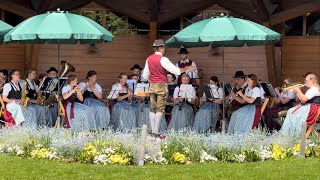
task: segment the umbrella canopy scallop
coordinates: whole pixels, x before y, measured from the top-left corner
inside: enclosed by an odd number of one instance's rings
[[[180,47],[181,45],[185,47],[205,47],[210,45],[218,47],[224,46],[225,47],[240,47],[245,45],[249,46],[253,46],[269,44],[279,41],[281,37],[280,34],[274,31],[254,22],[247,20],[237,18],[229,17],[217,17],[200,21],[189,26],[179,32],[166,41],[166,44],[171,47]]]
[[[6,34],[4,38],[5,43],[13,42],[17,42],[27,44],[40,44],[44,43],[57,44],[74,44],[78,43],[85,44],[91,44],[96,43],[109,42],[113,40],[113,36],[110,32],[94,21],[86,17],[58,10],[59,11],[54,12],[50,12],[32,17],[24,21],[18,25]]]
[[[13,27],[10,25],[2,21],[0,21],[0,40],[1,44],[3,42],[3,38]]]

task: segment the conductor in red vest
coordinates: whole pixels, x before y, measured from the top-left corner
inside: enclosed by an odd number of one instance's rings
[[[159,131],[161,119],[165,112],[165,106],[168,93],[167,84],[167,71],[173,74],[178,75],[185,72],[189,70],[195,70],[197,67],[190,66],[186,66],[183,68],[179,68],[172,64],[169,59],[163,56],[165,52],[165,44],[162,38],[154,41],[153,48],[155,53],[151,55],[147,58],[145,66],[143,72],[143,78],[148,80],[150,84],[150,90],[149,88],[150,96],[150,115],[149,113],[151,127],[152,131],[152,135],[159,138]]]

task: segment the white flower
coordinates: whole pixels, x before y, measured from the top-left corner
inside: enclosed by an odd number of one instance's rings
[[[244,161],[246,157],[246,156],[242,154],[236,155],[238,154],[233,155],[235,156],[237,162],[244,162]]]
[[[265,159],[270,159],[272,155],[272,152],[266,149],[262,149],[259,154],[260,157],[262,161],[267,160]]]
[[[202,153],[200,158],[200,162],[205,162],[216,161],[219,160],[215,157],[207,153],[206,151],[202,150]]]
[[[58,158],[58,157],[56,152],[51,152],[49,151],[46,155],[47,158],[50,159],[54,159]]]
[[[96,155],[94,158],[94,159],[93,163],[96,164],[103,164],[104,165],[108,163],[112,163],[111,162],[107,157],[107,155],[103,154],[99,154],[101,155]]]
[[[19,149],[16,154],[18,156],[24,155],[24,151],[20,149]]]

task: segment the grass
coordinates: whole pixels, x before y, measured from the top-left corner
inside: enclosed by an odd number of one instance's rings
[[[143,167],[135,166],[123,166],[111,165],[105,166],[74,163],[66,163],[55,161],[30,159],[24,158],[0,155],[0,179],[85,179],[278,179],[306,179],[311,180],[320,178],[320,159],[309,158],[307,159],[292,159],[280,161],[269,161],[254,163],[211,163],[184,165],[148,165]]]

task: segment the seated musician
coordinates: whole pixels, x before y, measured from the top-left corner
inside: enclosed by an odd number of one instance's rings
[[[243,71],[237,71],[233,77],[235,84],[231,91],[229,97],[228,95],[226,103],[227,109],[227,119],[230,120],[232,113],[240,108],[244,106],[244,104],[242,104],[235,100],[231,101],[230,99],[234,99],[235,95],[236,97],[236,91],[237,93],[240,89],[242,92],[243,93],[245,93],[245,88],[241,88],[246,85],[245,77],[246,79],[245,73],[244,75]],[[230,104],[228,104],[228,100],[230,100]]]
[[[299,135],[301,132],[302,122],[306,121],[308,126],[309,125],[313,124],[319,107],[320,101],[320,87],[317,78],[314,74],[310,74],[306,76],[305,81],[306,85],[309,89],[307,90],[305,94],[302,93],[300,88],[298,87],[294,87],[293,91],[301,103],[302,104],[300,104],[289,109],[287,113],[286,117],[280,131],[280,133],[286,134]]]
[[[10,82],[5,84],[3,90],[3,100],[6,104],[6,109],[12,114],[12,118],[14,119],[13,125],[20,125],[23,123],[29,126],[36,127],[37,125],[36,110],[30,106],[25,107],[21,105],[24,103],[21,100],[23,94],[22,93],[23,89],[19,83],[20,77],[20,72],[17,70],[12,70],[10,74],[11,80]]]
[[[118,130],[122,131],[128,129],[132,129],[136,128],[136,117],[135,108],[129,103],[132,101],[133,95],[132,91],[128,88],[126,83],[127,79],[127,75],[123,73],[120,73],[119,78],[119,83],[114,84],[109,94],[108,99],[112,99],[111,100],[115,99],[117,102],[112,106],[111,113],[111,119],[110,123],[114,130]]]
[[[66,112],[65,122],[67,128],[70,128],[75,131],[80,131],[84,130],[86,131],[95,130],[96,128],[95,119],[92,108],[83,104],[76,102],[77,100],[81,102],[83,101],[83,97],[80,88],[81,87],[77,85],[78,83],[77,76],[73,75],[69,75],[67,82],[67,85],[62,88],[63,105]]]
[[[281,124],[278,120],[278,112],[290,109],[294,105],[295,101],[295,95],[293,91],[281,92],[280,94],[280,88],[275,88],[275,92],[277,96],[274,100],[274,107],[270,108],[265,110],[266,118],[266,123],[269,130],[280,130],[281,126]],[[284,81],[284,86],[286,86],[292,83],[292,81],[290,78],[286,78]]]
[[[57,119],[58,105],[58,104],[55,100],[51,107],[50,105],[50,109],[49,109],[51,113],[52,121],[48,126],[51,127],[55,125]],[[58,75],[58,71],[55,67],[51,67],[45,72],[47,72],[47,76],[51,78],[56,78]],[[48,99],[51,94],[47,95],[49,96],[46,96]]]
[[[170,94],[171,90],[173,91],[175,88],[169,85],[173,85],[175,84],[176,76],[173,74],[169,72],[167,74],[168,86],[169,92],[167,97],[167,101],[165,109],[166,114],[165,117],[168,125],[172,118],[171,114],[172,110],[173,106],[174,108],[173,99],[173,94]]]
[[[220,86],[218,78],[216,76],[212,76],[209,81],[210,81],[209,84],[211,92],[218,98],[210,99],[206,98],[205,92],[200,100],[201,105],[195,116],[195,120],[193,125],[193,129],[197,132],[201,132],[202,133],[206,132],[211,129],[210,128],[210,127],[214,130],[216,126],[216,124],[219,118],[219,113],[221,112],[220,105],[221,103],[222,105],[223,94],[223,90]]]
[[[7,79],[8,73],[6,69],[2,69],[4,70],[0,70],[0,88],[3,88],[4,84],[7,83]]]
[[[172,119],[169,124],[168,127],[169,130],[175,130],[177,131],[186,128],[191,128],[193,124],[194,119],[193,104],[194,106],[196,100],[195,89],[189,84],[190,78],[188,75],[184,74],[181,78],[182,84],[178,87],[175,88],[173,97],[174,99],[174,103],[175,105],[172,110]]]
[[[243,94],[241,90],[237,92],[238,96],[234,99],[239,103],[244,104],[244,106],[232,113],[229,126],[227,131],[229,134],[240,133],[246,133],[257,126],[261,118],[261,97],[260,84],[259,84],[257,76],[253,74],[249,74],[247,79],[247,83],[248,87],[245,90],[245,94]]]
[[[92,108],[94,116],[95,116],[96,124],[97,128],[107,128],[109,124],[110,120],[110,112],[108,108],[100,101],[102,98],[102,90],[101,86],[97,83],[96,84],[97,78],[97,73],[94,71],[89,71],[86,78],[88,82],[83,82],[79,83],[80,89],[84,99],[83,105],[84,104]]]
[[[46,126],[49,124],[48,123],[52,122],[52,117],[50,112],[49,107],[41,105],[37,98],[38,96],[38,91],[39,91],[38,87],[35,83],[36,71],[33,69],[29,69],[27,72],[27,77],[25,82],[27,83],[26,85],[28,93],[27,94],[28,99],[29,97],[28,106],[30,106],[36,110],[37,120],[37,125],[40,126]],[[25,83],[21,83],[22,88],[24,84]]]
[[[130,69],[132,74],[127,78],[130,79],[136,79],[138,83],[142,82],[140,80],[142,68],[138,65],[140,64],[134,64]]]

